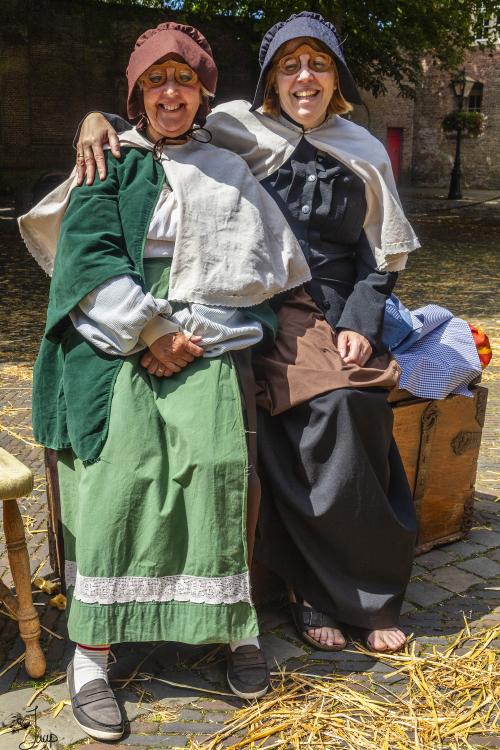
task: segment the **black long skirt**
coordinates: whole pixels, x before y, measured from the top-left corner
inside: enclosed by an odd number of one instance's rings
[[[341,623],[369,629],[392,627],[397,624],[406,587],[410,576],[416,533],[416,521],[410,489],[392,433],[392,411],[387,401],[387,390],[375,388],[340,388],[320,395],[273,417],[264,409],[258,409],[259,469],[263,490],[255,555],[257,559],[293,586],[295,591],[320,611],[329,614]]]

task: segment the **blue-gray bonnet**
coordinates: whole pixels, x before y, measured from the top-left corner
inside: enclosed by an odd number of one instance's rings
[[[362,103],[354,80],[345,62],[340,41],[334,26],[318,13],[304,11],[300,13],[291,15],[286,21],[277,23],[268,30],[262,41],[259,53],[259,60],[261,71],[251,110],[255,110],[263,104],[266,80],[274,55],[281,46],[290,40],[300,37],[309,37],[325,44],[334,56],[339,76],[339,83],[342,94],[347,101],[358,104]]]

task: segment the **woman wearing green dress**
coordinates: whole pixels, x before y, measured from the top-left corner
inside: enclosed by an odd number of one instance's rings
[[[107,679],[106,662],[111,642],[171,640],[195,644],[228,642],[228,682],[233,692],[247,699],[265,694],[269,675],[257,640],[258,626],[250,591],[247,534],[247,497],[250,471],[243,409],[237,370],[238,353],[274,334],[274,315],[264,301],[307,280],[309,272],[293,233],[240,157],[211,145],[204,126],[209,96],[213,96],[218,73],[208,43],[195,28],[169,22],[141,35],[127,65],[129,116],[140,117],[138,125],[121,138],[122,156],[119,161],[107,150],[107,177],[75,191],[73,177],[19,222],[28,247],[46,268],[51,264],[50,238],[59,234],[50,293],[46,329],[35,368],[33,403],[34,436],[42,445],[57,451],[68,604],[68,631],[77,646],[68,674],[74,716],[88,735],[111,741],[123,735],[123,719]],[[156,362],[149,372],[139,363],[147,346]],[[66,210],[59,232],[57,223],[58,200]]]

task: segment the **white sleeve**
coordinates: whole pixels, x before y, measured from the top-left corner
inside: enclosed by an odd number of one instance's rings
[[[242,310],[234,308],[211,306],[198,303],[189,304],[172,314],[172,320],[179,324],[185,334],[201,336],[202,340],[199,344],[204,350],[203,356],[207,358],[216,357],[228,351],[243,349],[253,346],[263,339],[262,325],[257,321],[249,319]]]
[[[172,308],[167,300],[154,298],[150,293],[145,293],[137,283],[128,275],[123,275],[112,278],[100,285],[79,302],[70,314],[74,326],[83,337],[100,350],[113,355],[131,355],[144,348],[162,335],[181,330],[179,324],[169,319],[172,313]]]

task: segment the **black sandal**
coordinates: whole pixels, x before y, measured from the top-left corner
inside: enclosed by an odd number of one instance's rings
[[[312,646],[317,650],[332,652],[343,650],[347,645],[347,640],[337,622],[325,613],[320,612],[309,606],[305,605],[297,600],[295,593],[291,590],[289,604],[293,621],[296,629],[299,635],[307,644]],[[323,627],[330,627],[340,630],[344,638],[344,645],[337,644],[330,646],[322,644],[307,633],[308,629]]]

